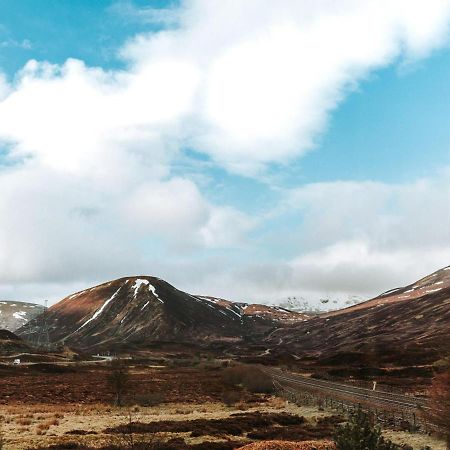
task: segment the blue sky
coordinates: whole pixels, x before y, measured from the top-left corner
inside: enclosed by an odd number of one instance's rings
[[[450,158],[450,50],[448,46],[448,4],[435,0],[425,13],[415,2],[376,18],[374,28],[363,26],[370,22],[371,6],[349,2],[340,15],[352,21],[348,35],[335,44],[331,42],[335,16],[326,2],[312,11],[307,2],[282,1],[283,8],[264,11],[232,2],[227,6],[205,2],[49,0],[0,0],[0,71],[4,76],[3,106],[0,82],[0,167],[0,187],[6,192],[0,214],[13,205],[42,202],[48,214],[29,208],[17,214],[15,221],[27,220],[31,227],[18,230],[13,219],[4,225],[0,246],[10,267],[0,274],[0,296],[60,297],[78,287],[138,271],[162,276],[183,288],[212,294],[271,302],[296,294],[315,299],[327,294],[344,300],[350,295],[368,296],[447,264],[450,237],[422,218],[447,207]],[[109,118],[105,100],[94,93],[133,85],[135,79],[141,81],[111,102],[134,111]],[[315,17],[329,23],[329,34],[307,34]],[[75,230],[65,225],[76,211],[92,211]],[[96,110],[102,115],[84,123],[82,111]],[[105,263],[102,255],[110,253],[121,260],[120,264]],[[58,104],[59,81],[68,100]],[[305,39],[318,49],[314,57],[303,44]],[[80,229],[89,234],[95,245],[84,243]],[[20,233],[32,236],[31,246],[21,242]],[[169,119],[160,111],[174,102]],[[411,226],[417,210],[421,216],[416,230]],[[54,181],[54,191],[43,185],[48,177]],[[298,87],[294,78],[283,81],[290,72],[298,75]],[[43,254],[38,258],[28,253],[30,247]],[[154,75],[160,66],[165,72],[163,78]],[[45,62],[55,65],[48,76]],[[415,244],[404,236],[417,236]],[[20,180],[29,180],[26,191]],[[53,229],[59,238],[48,238]]]

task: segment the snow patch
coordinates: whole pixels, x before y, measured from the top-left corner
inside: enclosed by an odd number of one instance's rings
[[[164,301],[160,298],[156,292],[156,290],[154,286],[150,284],[149,285],[149,290],[157,299],[157,300],[163,304],[164,304]]]
[[[15,312],[13,313],[13,317],[16,319],[25,321],[27,320],[25,316],[26,316],[26,312],[24,311],[18,311],[20,312]]]
[[[382,295],[381,293],[381,297],[386,296],[392,294],[392,293],[397,291],[401,289],[402,288],[396,288],[389,290],[385,292]]]
[[[133,290],[134,288],[134,298],[136,298],[136,296],[140,287],[143,285],[148,285],[149,283],[149,281],[144,279],[136,279],[132,287]]]
[[[105,301],[105,302],[93,315],[93,316],[80,326],[76,331],[80,330],[82,328],[92,321],[96,319],[103,311],[110,302],[116,297],[119,292],[121,288],[119,288],[109,299]]]
[[[238,313],[230,308],[226,307],[225,309],[226,309],[237,316],[241,319],[242,319],[241,314]]]
[[[217,299],[210,298],[202,296],[197,296],[198,299],[202,299],[209,302],[216,303],[220,301]]]

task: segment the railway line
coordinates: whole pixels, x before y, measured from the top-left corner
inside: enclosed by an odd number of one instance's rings
[[[289,389],[291,393],[298,391],[305,391],[314,392],[323,396],[338,399],[344,399],[356,404],[363,403],[372,405],[373,407],[395,409],[402,411],[423,411],[428,409],[425,400],[411,396],[404,395],[380,391],[376,391],[364,388],[338,383],[308,378],[303,376],[284,372],[278,369],[264,367],[262,370],[271,377],[278,386]]]

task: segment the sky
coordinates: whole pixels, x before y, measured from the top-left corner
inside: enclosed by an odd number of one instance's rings
[[[408,284],[450,263],[450,0],[344,0],[337,2],[330,0],[187,0],[183,1],[119,0],[0,0],[0,298],[52,303],[76,291],[125,275],[155,275],[188,292],[245,301],[280,303],[293,296],[320,305],[320,299],[333,298],[338,306],[353,298],[368,298],[397,286]]]

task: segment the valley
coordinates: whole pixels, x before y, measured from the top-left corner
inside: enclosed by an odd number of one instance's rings
[[[384,434],[404,448],[443,450],[446,445],[428,417],[429,394],[433,377],[448,370],[450,335],[450,269],[445,268],[411,285],[385,293],[371,300],[342,310],[310,315],[273,306],[257,305],[186,293],[155,277],[144,276],[121,278],[69,295],[14,331],[0,331],[0,403],[4,449],[58,449],[123,448],[225,450],[272,441],[310,441],[329,446],[339,425],[345,422],[348,413],[361,404],[383,425]],[[110,382],[113,377],[123,376],[127,386],[120,395],[122,405],[117,405],[118,393]],[[131,447],[130,439],[142,446]]]

